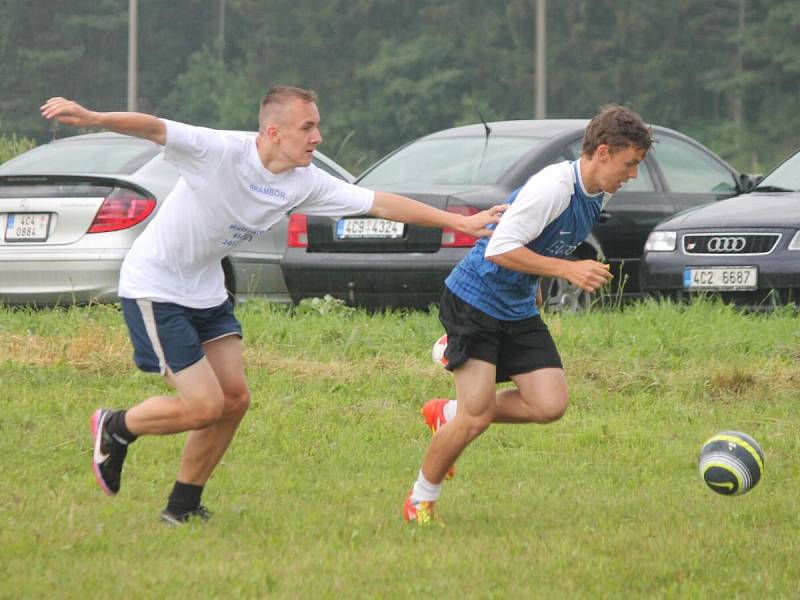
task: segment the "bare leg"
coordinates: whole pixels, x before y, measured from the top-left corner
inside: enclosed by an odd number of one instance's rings
[[[191,431],[186,442],[177,479],[181,482],[196,485],[205,485],[217,465],[226,451],[237,429],[249,406],[250,396],[244,373],[242,357],[241,341],[238,336],[231,335],[204,344],[206,356],[219,382],[224,398],[224,406],[221,417],[217,422],[203,429]]]
[[[493,420],[495,407],[495,366],[487,362],[471,359],[454,372],[458,409],[455,418],[439,429],[433,437],[422,467],[423,476],[434,485],[442,482],[449,468],[457,459],[469,443],[483,432]]]
[[[494,366],[480,361],[471,360],[455,372],[458,406],[455,418],[437,431],[433,438],[422,468],[425,478],[432,483],[440,483],[449,468],[456,460],[467,445],[493,423],[549,423],[559,419],[565,412],[568,402],[567,385],[563,370],[555,368],[542,369],[512,377],[517,388],[496,392]]]
[[[128,410],[125,419],[128,429],[135,435],[171,434],[206,427],[219,419],[223,412],[224,400],[223,391],[208,358],[204,358],[176,374],[168,374],[167,379],[176,388],[177,396],[160,395],[152,397]]]
[[[565,412],[568,402],[568,394],[566,378],[563,370],[556,368],[546,368],[519,375],[513,376],[512,381],[516,384],[516,389],[508,389],[497,392],[494,423],[535,423],[546,424],[559,419]]]

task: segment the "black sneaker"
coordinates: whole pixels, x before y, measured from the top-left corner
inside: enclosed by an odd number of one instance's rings
[[[93,471],[98,484],[106,495],[116,495],[120,490],[122,468],[127,452],[127,445],[117,441],[108,433],[106,426],[113,411],[105,409],[99,409],[92,415],[91,424],[94,444],[93,459]]]
[[[196,509],[178,514],[173,513],[167,509],[163,510],[160,515],[161,520],[173,525],[182,525],[193,519],[198,519],[202,522],[205,523],[209,521],[212,513],[202,505],[199,505]]]

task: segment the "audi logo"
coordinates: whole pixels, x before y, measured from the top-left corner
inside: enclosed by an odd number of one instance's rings
[[[741,252],[746,247],[746,238],[739,236],[716,236],[708,239],[706,247],[708,252],[721,253],[732,253]]]

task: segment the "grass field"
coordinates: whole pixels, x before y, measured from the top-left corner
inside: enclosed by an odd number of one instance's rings
[[[156,520],[175,475],[183,436],[141,439],[131,448],[120,495],[110,500],[96,486],[90,468],[89,416],[97,406],[126,407],[165,388],[159,379],[135,371],[121,317],[113,305],[50,311],[0,310],[0,598],[265,598],[799,598],[800,452],[800,319],[791,311],[752,316],[709,301],[686,307],[649,303],[619,311],[547,317],[570,380],[571,406],[562,421],[548,426],[496,426],[475,442],[461,459],[457,478],[445,486],[439,509],[445,525],[422,529],[403,525],[400,509],[430,439],[418,411],[428,397],[452,394],[452,377],[430,360],[430,346],[441,332],[435,313],[370,315],[322,303],[291,314],[285,308],[252,302],[237,309],[246,333],[246,357],[254,404],[232,446],[208,486],[203,500],[215,514],[210,524],[171,528]],[[702,484],[696,465],[698,451],[707,437],[729,428],[754,435],[766,453],[765,479],[751,492],[735,499],[716,495]]]

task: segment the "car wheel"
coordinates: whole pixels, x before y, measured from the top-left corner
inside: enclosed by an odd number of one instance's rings
[[[543,307],[546,312],[552,312],[571,311],[575,312],[588,310],[595,299],[595,294],[583,290],[564,279],[556,278],[542,278],[540,285],[541,285],[543,301]]]

